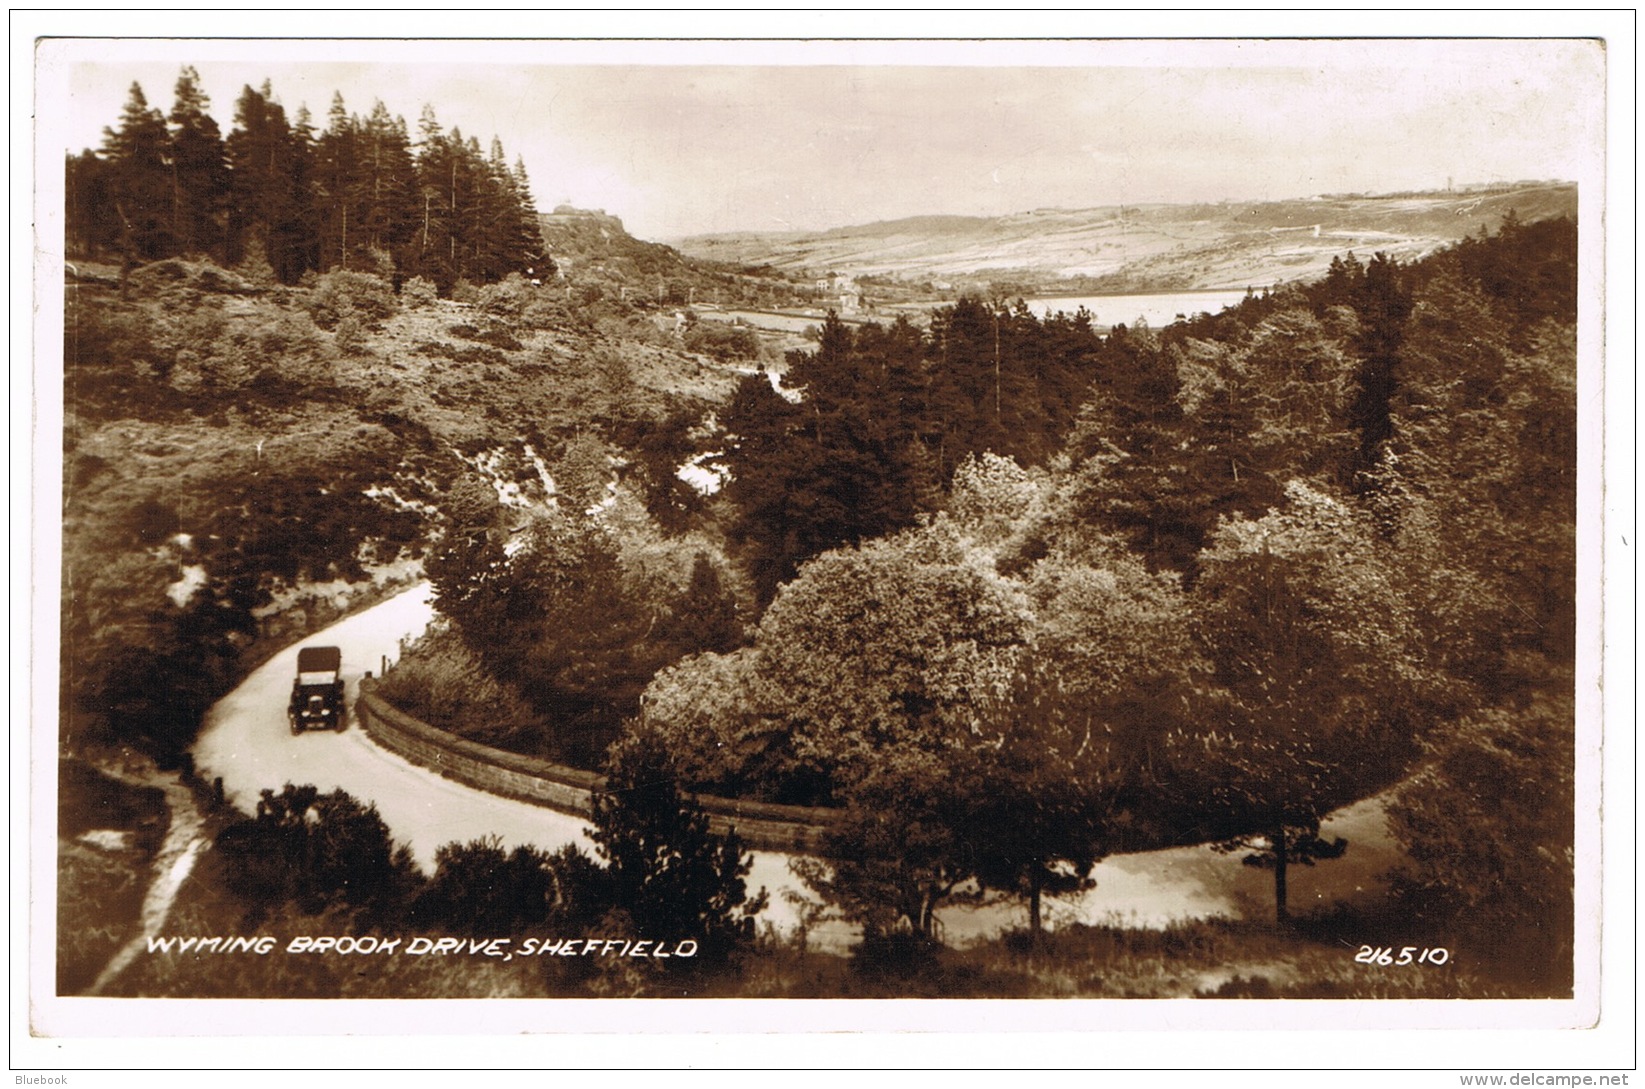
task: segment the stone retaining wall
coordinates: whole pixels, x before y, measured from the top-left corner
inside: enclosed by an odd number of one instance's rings
[[[359,724],[374,742],[410,761],[470,787],[579,816],[591,816],[593,794],[603,788],[604,778],[597,774],[493,748],[457,736],[404,713],[371,691],[372,681],[364,680],[355,710]],[[712,831],[722,834],[733,828],[747,845],[758,849],[800,853],[818,853],[822,835],[838,816],[837,810],[732,800],[711,795],[695,795],[695,800],[708,816]]]

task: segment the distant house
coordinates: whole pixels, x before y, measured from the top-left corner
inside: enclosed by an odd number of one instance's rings
[[[825,277],[817,280],[815,285],[823,307],[833,309],[842,314],[855,314],[862,308],[862,294],[852,275],[831,272]]]

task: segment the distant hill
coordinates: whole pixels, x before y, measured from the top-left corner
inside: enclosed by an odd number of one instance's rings
[[[738,269],[684,256],[671,246],[632,237],[619,218],[602,211],[562,206],[538,217],[546,250],[564,281],[578,288],[594,289],[640,306],[676,307],[696,302],[738,303],[760,301],[770,305],[799,301],[782,272]]]
[[[1333,257],[1347,251],[1384,251],[1408,261],[1498,223],[1511,208],[1525,221],[1576,213],[1576,185],[1557,182],[1522,182],[1425,193],[1331,195],[1273,202],[1125,205],[1072,210],[1044,209],[998,217],[924,216],[816,232],[714,234],[676,240],[671,244],[686,256],[745,267],[766,266],[789,273],[836,271],[908,281],[1012,279],[1043,289],[1130,291],[1244,287],[1319,276]]]

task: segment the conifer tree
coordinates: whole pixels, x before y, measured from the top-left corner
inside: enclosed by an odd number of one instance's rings
[[[416,195],[415,169],[403,120],[390,115],[385,105],[378,99],[360,131],[360,179],[357,187],[355,215],[362,244],[367,248],[398,256],[403,252],[414,231]]]
[[[341,93],[333,96],[326,129],[320,136],[316,147],[317,187],[321,200],[320,231],[320,268],[357,267],[360,263],[356,255],[364,251],[364,234],[358,211],[360,176],[358,119],[348,115]]]
[[[168,256],[175,250],[171,226],[170,175],[169,171],[170,139],[162,113],[150,107],[140,85],[133,83],[117,129],[105,129],[101,157],[109,163],[111,186],[120,248],[127,266]]]
[[[523,157],[517,157],[512,172],[512,185],[518,207],[519,245],[527,264],[526,271],[539,280],[545,280],[554,273],[553,261],[548,257],[541,231],[541,221],[531,193],[531,187]]]
[[[229,196],[229,175],[224,145],[217,122],[208,114],[209,100],[199,85],[199,75],[192,66],[183,68],[176,83],[174,104],[170,116],[171,233],[177,253],[208,255],[226,263],[228,259],[227,205]]]

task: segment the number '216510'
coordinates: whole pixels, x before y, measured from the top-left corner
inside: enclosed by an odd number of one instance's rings
[[[1396,953],[1392,947],[1376,947],[1363,944],[1354,958],[1356,963],[1384,966],[1402,966],[1417,964],[1444,965],[1450,958],[1449,950],[1443,947],[1423,948],[1405,946]]]

